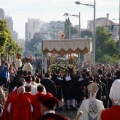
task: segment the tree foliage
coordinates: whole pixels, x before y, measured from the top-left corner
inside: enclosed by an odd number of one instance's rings
[[[116,55],[111,56],[107,54],[106,53],[103,57],[98,60],[98,62],[103,63],[110,64],[114,64],[112,63],[117,64],[118,62],[118,56]]]
[[[2,55],[6,55],[8,53],[11,55],[15,55],[23,53],[22,52],[22,50],[14,40],[13,41],[9,30],[7,27],[7,22],[4,20],[0,20],[0,52]]]
[[[93,35],[91,31],[87,30],[83,30],[82,32],[81,30],[81,38],[93,38]]]
[[[117,56],[118,52],[117,42],[114,40],[112,38],[109,33],[109,31],[108,33],[104,27],[97,27],[96,30],[96,52],[95,50],[96,54],[96,61],[101,62],[102,62],[106,63],[106,59],[108,61],[110,61],[110,63],[116,63]]]

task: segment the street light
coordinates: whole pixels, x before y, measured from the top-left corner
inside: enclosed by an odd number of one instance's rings
[[[64,13],[65,16],[69,16],[78,17],[79,19],[79,30],[78,35],[80,39],[81,35],[81,30],[80,17],[80,13],[79,11],[79,15],[73,15],[66,13]]]
[[[72,16],[80,18],[79,19],[79,28],[78,37],[81,38],[81,30],[80,17],[80,13],[79,11],[79,15],[73,15],[66,13],[63,14],[66,16]],[[80,64],[80,53],[78,56],[78,61]],[[70,25],[69,23],[69,27],[70,29]],[[69,31],[69,33],[70,33],[70,32]]]
[[[120,66],[120,0],[119,1],[119,53],[118,51],[119,55],[119,68]]]
[[[78,1],[75,2],[75,4],[80,5],[86,5],[86,6],[94,8],[94,19],[93,22],[94,20],[93,27],[94,28],[93,35],[94,36],[93,43],[93,64],[95,64],[95,46],[96,32],[96,23],[95,19],[96,15],[96,0],[94,0],[94,4],[85,4],[81,3]]]

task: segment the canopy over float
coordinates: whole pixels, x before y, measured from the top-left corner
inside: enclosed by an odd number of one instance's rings
[[[43,54],[46,53],[56,53],[64,55],[65,54],[70,54],[74,53],[78,54],[80,53],[85,54],[89,52],[91,52],[91,39],[81,38],[83,39],[75,39],[67,40],[69,39],[65,40],[43,40],[42,43],[42,50]]]
[[[53,55],[55,54],[66,55],[66,54],[70,55],[74,53],[75,54],[81,54],[79,53],[83,54],[90,53],[92,49],[92,46],[91,39],[87,38],[82,38],[80,39],[70,39],[54,40],[43,40],[42,43],[42,52],[43,54],[50,53]],[[41,62],[43,63],[43,61]],[[43,64],[41,65],[43,66]],[[42,56],[43,58],[43,55]]]

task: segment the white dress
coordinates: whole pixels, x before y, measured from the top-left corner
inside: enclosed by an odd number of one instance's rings
[[[79,120],[89,120],[93,119],[94,120],[100,120],[101,112],[104,108],[103,103],[102,101],[96,99],[97,110],[98,111],[94,113],[96,114],[91,114],[89,111],[90,104],[89,103],[89,99],[87,99],[83,101],[79,109],[78,108],[78,113],[82,111],[84,113],[80,116]],[[91,119],[90,119],[90,118],[91,118]]]

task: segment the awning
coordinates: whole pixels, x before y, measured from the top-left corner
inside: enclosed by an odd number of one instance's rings
[[[90,52],[91,50],[91,39],[81,38],[83,39],[77,39],[67,40],[69,39],[65,40],[43,40],[42,43],[42,52],[45,53],[51,53],[66,54],[70,54],[74,53],[78,54],[80,53],[84,54]]]

